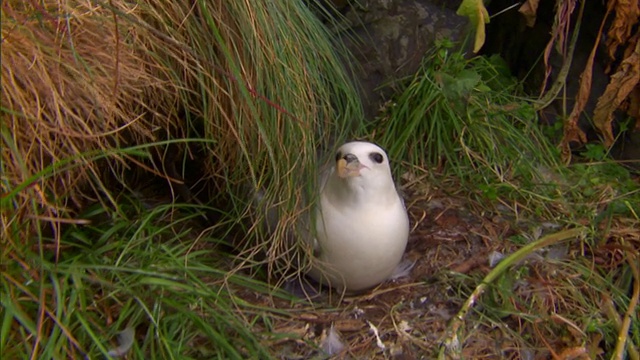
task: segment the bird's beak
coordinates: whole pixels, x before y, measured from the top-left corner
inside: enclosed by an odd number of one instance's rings
[[[336,168],[338,176],[342,178],[355,177],[360,176],[360,170],[367,167],[362,165],[356,156],[352,154],[346,154],[341,158],[337,161]]]

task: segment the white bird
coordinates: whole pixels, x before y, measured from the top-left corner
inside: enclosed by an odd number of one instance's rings
[[[329,172],[321,186],[318,209],[315,214],[315,230],[314,255],[308,275],[320,283],[333,287],[341,291],[355,292],[371,288],[390,278],[402,259],[407,243],[409,231],[409,219],[403,202],[397,191],[393,180],[387,155],[379,146],[366,142],[349,142],[339,147],[335,159],[336,163]]]

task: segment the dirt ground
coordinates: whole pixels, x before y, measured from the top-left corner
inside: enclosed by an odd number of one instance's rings
[[[274,336],[265,340],[281,359],[330,358],[319,349],[330,346],[327,337],[338,336],[344,346],[334,357],[360,359],[427,359],[434,358],[450,319],[457,313],[466,299],[460,296],[460,289],[452,288],[451,276],[463,277],[472,273],[484,275],[489,269],[490,254],[495,251],[507,252],[505,238],[513,234],[509,221],[500,216],[480,215],[472,214],[464,202],[448,197],[421,199],[419,195],[412,194],[413,201],[408,204],[413,227],[405,257],[416,263],[408,278],[387,282],[374,289],[353,297],[325,296],[311,304],[301,305],[276,300],[276,308],[291,309],[292,317],[274,317],[270,328],[260,329]],[[500,331],[483,326],[468,329],[462,354],[464,358],[526,358],[518,350],[500,340]],[[269,304],[269,299],[258,299],[257,303]],[[466,294],[471,293],[472,289],[466,289]]]

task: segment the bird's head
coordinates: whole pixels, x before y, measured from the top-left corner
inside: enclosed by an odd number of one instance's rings
[[[388,157],[384,150],[375,144],[366,142],[350,142],[341,146],[336,153],[336,157],[335,172],[339,179],[351,185],[354,185],[365,190],[371,190],[376,191],[387,188],[395,189],[391,173]]]

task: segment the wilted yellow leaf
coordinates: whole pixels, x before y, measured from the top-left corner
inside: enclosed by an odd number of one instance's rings
[[[485,41],[485,24],[489,22],[489,15],[484,5],[482,0],[463,0],[456,13],[459,15],[468,17],[476,32],[473,52],[477,53],[483,45]]]

